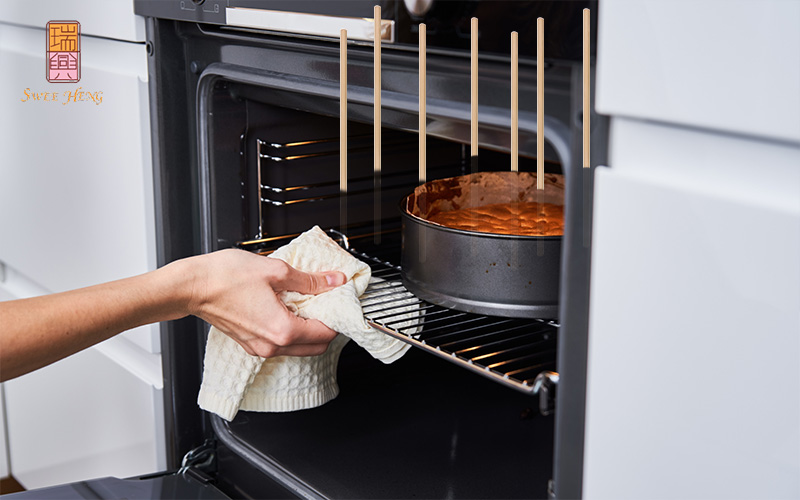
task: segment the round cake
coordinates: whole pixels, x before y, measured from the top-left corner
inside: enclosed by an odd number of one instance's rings
[[[563,206],[550,203],[524,202],[513,202],[488,205],[440,212],[427,219],[431,222],[451,228],[498,234],[533,236],[563,236]]]
[[[406,212],[432,223],[455,229],[495,234],[527,236],[562,236],[564,232],[564,180],[561,174],[544,174],[544,190],[537,189],[535,172],[483,172],[431,181],[420,186],[407,198]]]

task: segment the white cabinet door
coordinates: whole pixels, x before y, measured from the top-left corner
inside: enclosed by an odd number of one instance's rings
[[[788,1],[708,0],[604,0],[599,13],[597,110],[611,116],[610,169],[598,168],[595,181],[583,492],[586,499],[733,498],[800,498],[800,137],[800,3]]]
[[[156,267],[146,57],[145,44],[82,36],[82,77],[79,83],[49,84],[45,78],[45,30],[0,24],[0,65],[5,71],[0,83],[0,95],[13,96],[3,100],[0,127],[0,262],[5,264],[6,278],[0,286],[8,296],[21,297],[72,289],[146,272]],[[157,471],[165,466],[159,334],[157,326],[145,326],[124,334],[53,365],[5,384],[10,470],[27,489],[111,474],[120,477]],[[101,93],[102,101],[67,102],[65,92]],[[25,97],[46,92],[52,95],[46,100]],[[51,101],[54,92],[60,101]]]
[[[163,423],[155,417],[163,415],[162,391],[155,389],[95,349],[88,349],[42,369],[4,383],[6,394],[11,465],[14,476],[26,488],[31,489],[99,477],[113,476],[122,478],[156,472],[165,468],[165,462],[159,457],[164,454],[158,439]]]
[[[0,150],[4,153],[0,166],[0,260],[28,279],[50,291],[57,292],[139,274],[155,268],[154,216],[146,60],[146,51],[143,45],[82,36],[82,80],[75,84],[49,84],[45,79],[44,31],[0,24],[0,65],[6,69],[0,83],[0,95],[15,96],[4,101],[0,121]],[[156,330],[146,329],[127,335],[129,339],[150,352],[159,352]],[[102,102],[67,102],[63,92],[102,92]],[[59,102],[32,99],[28,94],[57,93]]]
[[[646,119],[800,142],[800,2],[781,0],[603,0],[599,12],[597,72],[597,110],[605,114]]]
[[[145,38],[144,18],[133,15],[133,0],[26,0],[24,1],[4,1],[0,10],[0,22],[43,29],[48,21],[55,20],[68,20],[80,22],[82,34],[122,40],[143,42]]]
[[[612,169],[597,168],[595,187],[583,496],[588,499],[765,498],[800,498],[800,222],[800,146],[783,145],[617,118],[613,124]]]

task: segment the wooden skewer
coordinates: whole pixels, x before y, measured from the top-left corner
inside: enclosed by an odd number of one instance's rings
[[[374,102],[374,170],[378,175],[381,170],[381,73],[381,38],[380,34],[381,24],[381,9],[379,5],[375,5],[374,8]]]
[[[419,182],[422,186],[426,181],[426,98],[427,94],[426,75],[426,39],[427,29],[426,24],[422,23],[419,26],[419,137]],[[426,262],[427,256],[427,233],[423,232],[420,236],[418,243],[418,256],[421,263]],[[427,206],[427,199],[423,191],[421,198],[422,207],[424,211]]]
[[[518,172],[518,32],[511,32],[511,171]]]
[[[340,33],[340,229],[344,229],[347,224],[347,166],[347,31],[341,28]]]
[[[590,168],[590,117],[591,113],[590,98],[590,10],[587,8],[583,10],[583,168]]]
[[[426,25],[421,23],[419,26],[419,183],[423,185],[426,181]]]
[[[537,20],[537,55],[536,59],[537,73],[537,79],[536,83],[537,89],[537,131],[536,135],[537,149],[537,189],[544,190],[544,136],[543,132],[544,104],[544,19],[540,17]]]
[[[381,114],[381,90],[382,86],[381,79],[381,9],[380,5],[375,5],[373,10],[374,12],[374,129],[374,170],[373,181],[374,243],[379,244],[381,240],[381,146],[381,129],[382,125]]]
[[[340,33],[340,193],[347,193],[347,30],[341,28]]]
[[[471,154],[473,162],[473,167],[477,164],[476,160],[478,155],[478,18],[474,17],[471,20]]]

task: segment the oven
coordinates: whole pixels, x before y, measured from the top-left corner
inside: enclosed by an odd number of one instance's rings
[[[508,170],[511,162],[509,36],[514,29],[520,33],[519,170],[536,170],[536,111],[535,18],[546,18],[544,150],[545,171],[565,175],[565,233],[561,252],[558,314],[531,320],[460,312],[420,301],[419,334],[400,327],[391,302],[364,310],[373,327],[414,345],[403,359],[385,366],[351,343],[343,351],[338,368],[339,397],[319,408],[287,413],[240,412],[230,423],[197,408],[207,325],[191,317],[162,325],[168,463],[214,484],[229,496],[257,498],[526,498],[579,497],[582,465],[593,169],[582,167],[582,121],[581,10],[588,6],[596,20],[597,2],[378,2],[382,10],[382,169],[378,178],[373,169],[373,43],[369,38],[373,1],[306,2],[186,0],[160,1],[136,0],[136,12],[147,19],[159,266],[189,255],[235,247],[266,254],[316,224],[372,268],[373,275],[400,287],[401,223],[399,201],[418,185],[417,42],[419,22],[428,24],[427,131],[427,179],[467,174],[477,167],[470,160],[469,18],[480,18],[479,115],[480,171]],[[339,68],[338,25],[352,26],[348,49],[348,172],[346,196],[339,189]],[[604,162],[607,126],[602,116],[592,116],[592,166]]]

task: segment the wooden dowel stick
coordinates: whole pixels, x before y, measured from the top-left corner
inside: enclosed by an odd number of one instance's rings
[[[587,8],[583,10],[583,116],[583,168],[590,168],[590,117],[591,113],[590,96],[590,10]]]
[[[511,171],[518,172],[518,32],[511,32]]]
[[[471,157],[478,157],[478,18],[474,17],[471,20]]]
[[[381,9],[379,5],[375,5],[374,8],[374,104],[374,171],[379,174],[381,170],[381,38],[380,34],[381,24]]]
[[[423,185],[426,181],[426,24],[420,24],[419,27],[419,183]]]
[[[375,4],[374,9],[374,130],[374,164],[373,187],[373,197],[374,243],[379,244],[381,240],[381,148],[381,129],[382,125],[381,116],[381,90],[382,86],[381,79],[381,7]]]
[[[340,229],[343,231],[347,224],[347,165],[347,31],[343,28],[340,32],[340,186]]]
[[[340,32],[340,193],[347,193],[347,30],[343,29]]]
[[[536,135],[537,151],[537,189],[544,190],[544,134],[543,130],[544,124],[544,34],[544,19],[540,17],[537,20],[537,55],[536,59],[537,75],[537,79],[536,83],[537,89],[537,131]]]

